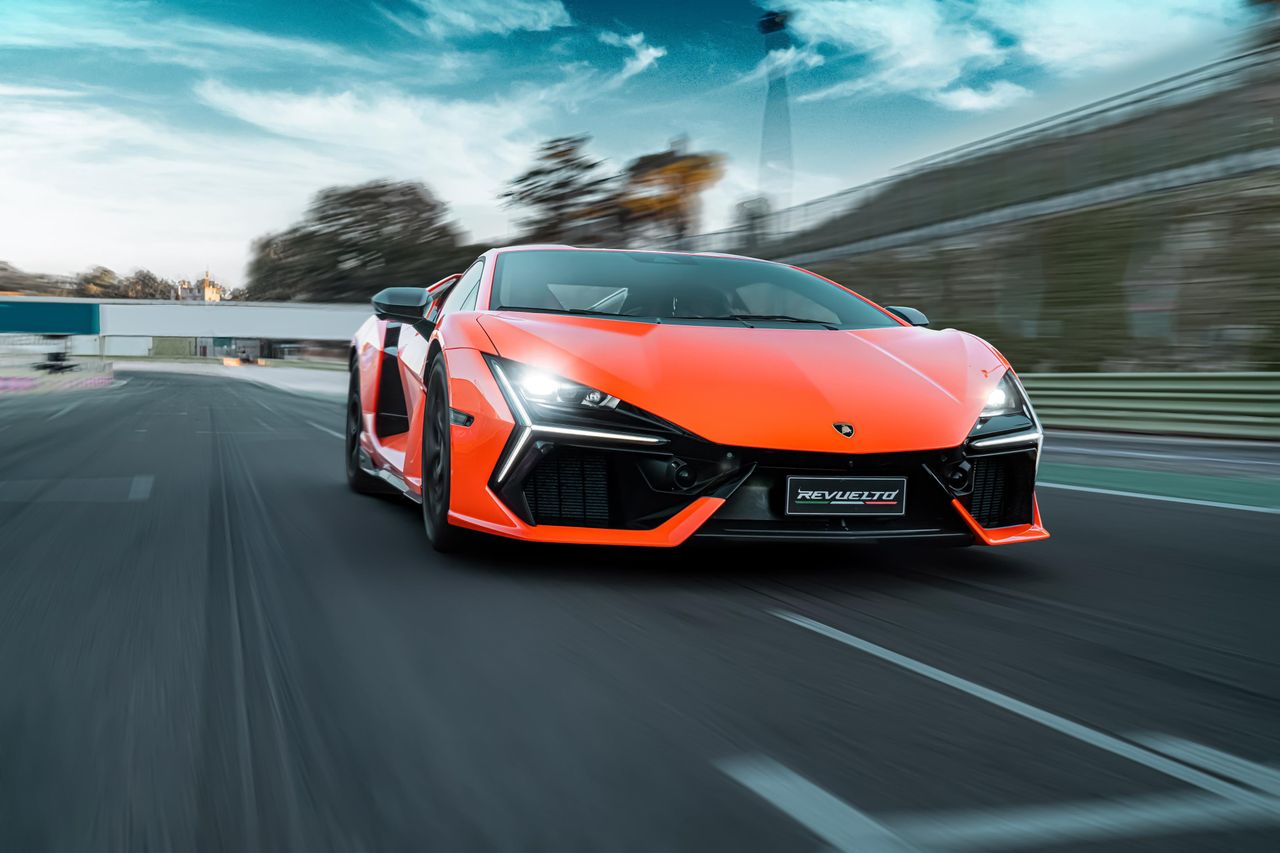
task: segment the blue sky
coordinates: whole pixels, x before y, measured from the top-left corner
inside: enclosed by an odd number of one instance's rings
[[[694,147],[727,154],[728,175],[704,200],[707,227],[725,225],[733,203],[755,191],[766,65],[783,65],[791,72],[795,165],[793,200],[802,201],[886,174],[911,159],[1193,67],[1229,51],[1251,14],[1239,0],[790,0],[795,47],[766,57],[755,23],[761,7],[747,0],[592,2],[581,0],[218,0],[0,0],[0,259],[41,272],[72,272],[100,262],[124,272],[143,264],[166,276],[193,276],[208,266],[223,280],[240,284],[251,238],[296,220],[314,190],[386,176],[423,180],[443,197],[476,240],[508,234],[511,214],[494,201],[504,182],[524,168],[537,141],[557,134],[590,133],[596,154],[617,166],[686,134]]]

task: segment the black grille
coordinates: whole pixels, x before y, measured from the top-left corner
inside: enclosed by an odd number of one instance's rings
[[[535,522],[541,524],[598,527],[605,527],[610,525],[609,472],[606,457],[600,453],[563,446],[554,450],[539,463],[524,483],[523,492]]]
[[[969,509],[975,520],[985,528],[992,528],[1031,523],[1031,495],[1034,472],[1034,456],[1022,452],[973,459],[973,487]]]
[[[858,457],[742,450],[743,460],[762,461],[697,533],[702,536],[730,538],[796,540],[880,540],[953,537],[967,541],[971,536],[952,506],[952,495],[928,472],[927,465],[939,458],[936,452],[865,454]],[[905,516],[810,516],[786,514],[787,479],[791,475],[904,477],[906,481]]]

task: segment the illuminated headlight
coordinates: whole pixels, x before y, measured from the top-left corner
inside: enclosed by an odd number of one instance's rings
[[[541,370],[521,365],[509,365],[508,369],[515,374],[513,381],[514,386],[527,402],[542,406],[596,409],[603,408],[615,408],[619,402],[617,398],[590,387],[561,378]]]
[[[997,385],[993,388],[986,401],[980,415],[981,420],[997,416],[1024,413],[1026,408],[1026,402],[1021,392],[1014,383],[1012,373],[1006,373]]]
[[[1007,371],[990,393],[970,434],[972,446],[976,448],[984,448],[1025,443],[1039,445],[1043,438],[1043,433],[1025,392],[1012,371]]]
[[[494,473],[494,482],[502,483],[530,442],[539,439],[571,443],[605,443],[652,446],[666,444],[668,439],[630,430],[619,409],[621,400],[604,392],[533,367],[488,355],[487,360],[516,421],[516,427]]]

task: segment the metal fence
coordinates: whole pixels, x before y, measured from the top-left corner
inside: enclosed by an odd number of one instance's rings
[[[1030,374],[1021,376],[1041,420],[1049,428],[1097,430],[1248,439],[1280,440],[1280,373],[1086,373]]]

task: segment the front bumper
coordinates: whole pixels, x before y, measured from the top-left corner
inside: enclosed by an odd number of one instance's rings
[[[518,426],[482,360],[450,351],[450,370],[454,383],[454,408],[474,415],[474,424],[453,426],[455,476],[449,517],[454,524],[503,536],[543,542],[671,547],[691,538],[752,541],[823,542],[929,540],[943,543],[1001,545],[1047,538],[1034,498],[1037,444],[977,448],[968,443],[954,449],[886,454],[805,453],[718,445],[685,433],[668,433],[657,447],[564,435],[539,434],[522,441],[513,460],[508,452],[519,438]],[[789,516],[784,512],[786,476],[902,476],[907,482],[906,513],[901,516]],[[674,483],[668,475],[675,461],[694,472],[685,484]]]

